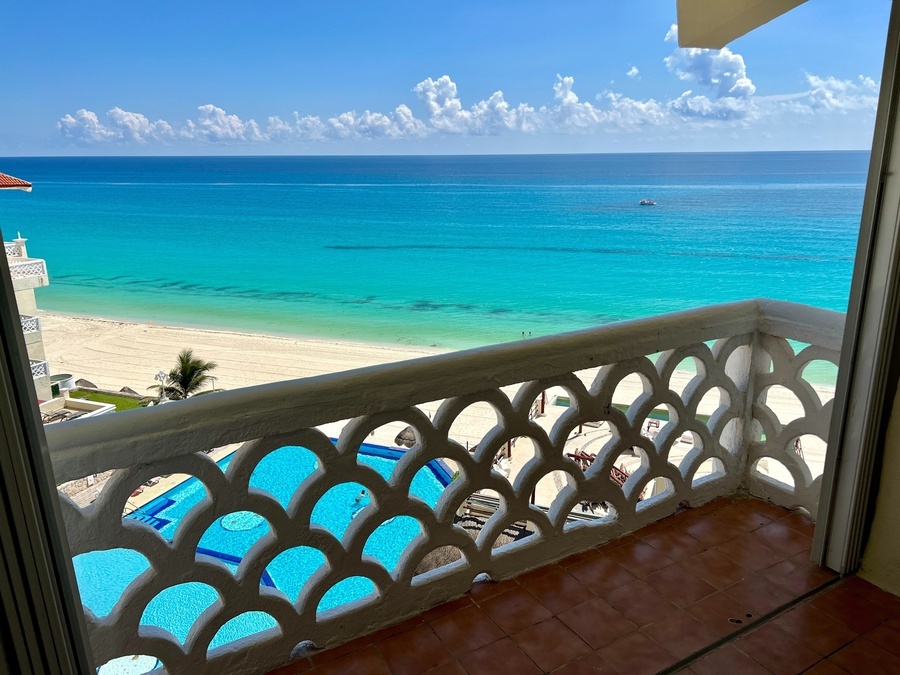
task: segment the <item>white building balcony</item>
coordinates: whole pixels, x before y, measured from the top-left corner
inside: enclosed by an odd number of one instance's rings
[[[31,258],[14,258],[9,260],[10,273],[13,283],[13,287],[16,292],[24,290],[37,288],[49,285],[49,278],[45,261],[43,259]]]
[[[20,320],[23,334],[27,335],[31,334],[40,333],[42,330],[42,326],[40,316],[20,315]]]
[[[8,258],[17,257],[21,257],[22,255],[20,244],[16,242],[4,242],[5,253]]]
[[[40,317],[31,315],[20,314],[20,322],[25,342],[31,351],[29,353],[31,357],[41,361],[45,355],[43,349],[42,321]]]
[[[93,417],[104,414],[115,412],[115,404],[102,403],[86,400],[61,397],[56,397],[39,405],[43,424],[50,424],[68,421],[75,419]]]
[[[844,315],[794,304],[763,300],[727,304],[394,364],[231,391],[50,427],[46,429],[56,480],[61,483],[117,469],[94,503],[83,508],[62,494],[62,509],[73,557],[126,548],[137,552],[149,563],[105,615],[84,612],[96,666],[131,655],[148,655],[172,672],[264,671],[289,661],[299,645],[333,646],[395,623],[465,594],[482,574],[501,581],[593,548],[681,511],[724,497],[749,495],[815,516],[832,404],[826,391],[807,380],[810,364],[838,363]],[[131,495],[156,478],[176,474],[196,477],[208,495],[185,516],[169,541],[160,534],[152,519],[122,518]],[[141,624],[146,607],[166,589],[189,581],[208,585],[219,598],[196,618],[184,642],[162,628]],[[316,454],[316,468],[285,505],[268,492],[251,486],[255,468],[274,450],[298,445]],[[270,527],[233,566],[197,550],[201,538],[223,515],[251,512]],[[370,498],[339,537],[312,519],[314,508],[329,490],[347,482],[364,486]],[[412,428],[416,439],[386,479],[358,460],[361,445],[390,426]],[[319,551],[323,562],[294,595],[262,582],[273,559],[299,546]],[[391,569],[370,554],[366,544],[379,528],[402,516],[416,519],[420,530]],[[440,459],[455,472],[433,506],[410,494],[413,478],[430,462]],[[224,624],[246,612],[267,613],[274,627],[209,649]],[[355,576],[371,580],[375,593],[318,611],[322,598],[335,586]],[[240,444],[225,473],[205,452],[232,444]],[[456,552],[449,561],[424,571],[421,562],[435,550]],[[457,523],[475,513],[484,521],[474,534]],[[523,535],[510,543],[501,536],[514,527]],[[545,414],[535,417],[534,401],[547,400]],[[336,442],[319,428],[342,428]],[[511,448],[512,460],[497,458]]]
[[[49,377],[50,373],[48,361],[30,359],[30,366],[33,378]]]

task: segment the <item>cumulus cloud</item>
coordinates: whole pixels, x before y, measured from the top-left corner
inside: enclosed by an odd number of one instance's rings
[[[150,122],[148,118],[139,113],[128,112],[116,106],[107,112],[107,119],[105,123],[101,123],[96,113],[83,109],[78,110],[74,116],[67,114],[60,119],[57,126],[63,136],[79,142],[90,143],[109,141],[130,141],[144,144],[150,141],[159,141],[172,140],[176,135],[171,126],[165,121]]]
[[[598,96],[598,100],[603,100],[607,104],[606,117],[608,130],[633,130],[650,125],[662,125],[668,122],[670,117],[666,105],[653,99],[641,100],[630,98],[616,92],[607,92]]]
[[[878,93],[878,84],[870,77],[859,76],[856,80],[840,80],[833,77],[822,78],[808,73],[806,78],[810,88],[808,95],[810,107],[830,111],[843,111],[866,109],[875,109],[877,105]]]
[[[693,91],[686,91],[682,95],[668,103],[668,109],[684,118],[696,118],[708,121],[720,121],[724,122],[745,120],[756,115],[755,106],[747,100],[738,98],[725,98],[713,100],[704,95],[693,95]]]
[[[414,91],[426,112],[428,125],[434,130],[457,134],[466,133],[482,135],[499,133],[505,131],[534,131],[537,127],[534,109],[524,103],[512,108],[505,99],[503,92],[498,90],[487,99],[481,101],[468,109],[464,107],[458,95],[457,86],[448,75],[444,75],[435,80],[430,77],[416,85]]]
[[[188,120],[185,126],[180,133],[184,138],[195,140],[203,140],[212,142],[227,141],[254,141],[265,140],[258,125],[254,120],[244,121],[234,114],[227,114],[225,110],[211,104],[207,104],[198,107],[199,115],[197,120]]]
[[[564,77],[557,73],[557,79],[553,86],[554,96],[557,102],[555,106],[541,109],[541,115],[549,121],[555,129],[563,131],[585,131],[595,128],[604,121],[605,115],[603,110],[589,102],[582,102],[574,90],[574,78],[570,76]]]
[[[755,93],[756,88],[748,77],[743,56],[734,53],[726,47],[720,50],[697,48],[676,48],[672,54],[663,60],[667,68],[682,80],[695,82],[712,90],[715,98],[749,98]],[[678,26],[673,23],[664,40],[677,44]]]
[[[418,113],[404,102],[389,112],[349,111],[325,118],[295,111],[287,117],[269,116],[263,125],[210,104],[199,106],[195,117],[178,125],[115,107],[102,118],[86,108],[63,116],[56,125],[63,137],[78,144],[131,143],[257,144],[262,143],[316,143],[350,141],[419,139],[439,135],[460,135],[635,133],[650,127],[665,128],[677,133],[695,127],[742,128],[761,118],[785,115],[848,114],[853,111],[875,109],[878,84],[868,76],[850,80],[806,74],[805,91],[764,97],[756,96],[756,87],[749,77],[743,56],[730,51],[675,47],[664,61],[665,68],[681,81],[691,83],[692,88],[669,100],[631,98],[615,91],[605,91],[585,100],[576,93],[574,77],[558,75],[552,86],[553,102],[539,107],[508,101],[501,89],[473,104],[465,105],[456,83],[447,75],[422,80],[411,89],[418,105]],[[671,27],[664,39],[677,44],[677,25]],[[625,75],[637,79],[640,70],[632,65]]]
[[[691,90],[685,91],[678,97],[669,102],[669,109],[684,119],[694,119],[705,121],[735,122],[753,117],[756,113],[753,97],[757,89],[748,76],[745,62],[742,55],[733,53],[730,49],[676,48],[671,55],[664,59],[665,67],[681,80],[694,83],[706,89],[707,93],[695,93]],[[677,44],[678,26],[673,23],[665,37],[665,41]]]

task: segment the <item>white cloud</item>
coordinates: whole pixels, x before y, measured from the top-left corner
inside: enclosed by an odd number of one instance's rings
[[[326,120],[323,126],[323,138],[340,139],[364,139],[383,138],[394,139],[425,136],[426,132],[425,124],[416,118],[408,106],[401,104],[391,113],[386,115],[381,113],[366,110],[361,115],[354,112],[346,112]]]
[[[254,120],[244,121],[234,114],[228,114],[223,109],[211,104],[207,104],[198,107],[199,115],[196,121],[189,119],[180,133],[182,137],[191,140],[202,140],[211,142],[230,141],[256,141],[265,140],[258,125]]]
[[[505,99],[502,91],[496,91],[487,100],[483,100],[468,109],[464,108],[458,95],[457,86],[448,76],[444,75],[435,80],[430,77],[419,83],[413,90],[426,111],[428,124],[433,130],[459,134],[467,133],[476,135],[495,134],[505,131],[534,131],[538,127],[534,109],[524,103],[512,108]]]
[[[593,105],[589,102],[581,102],[574,90],[574,78],[570,76],[564,77],[557,73],[557,80],[553,86],[555,98],[558,102],[555,106],[548,108],[540,108],[541,116],[549,122],[553,131],[586,131],[596,128],[604,121],[605,115],[601,108]]]
[[[80,143],[91,143],[107,141],[131,141],[143,144],[149,141],[163,141],[173,139],[175,135],[171,126],[165,121],[150,122],[143,114],[128,112],[118,107],[116,107],[107,112],[107,123],[101,123],[96,113],[83,109],[78,110],[74,116],[67,114],[60,119],[57,125],[63,136]]]
[[[806,78],[810,88],[808,94],[810,106],[814,109],[823,109],[829,111],[843,111],[863,109],[875,109],[877,105],[878,93],[878,84],[870,77],[859,76],[856,80],[840,80],[833,77],[822,78],[808,73]]]
[[[669,116],[665,106],[652,98],[644,101],[630,98],[618,93],[608,92],[597,97],[598,99],[605,100],[609,107],[606,112],[606,117],[608,125],[611,130],[632,130],[649,125],[662,125],[668,121]]]
[[[685,119],[693,118],[708,121],[735,122],[756,116],[756,105],[748,99],[727,97],[713,100],[704,95],[694,95],[690,89],[668,103],[668,108],[674,113]]]
[[[527,103],[510,104],[501,90],[468,106],[463,103],[456,83],[447,75],[422,80],[412,90],[421,109],[419,116],[404,102],[390,112],[348,111],[327,118],[295,112],[286,118],[270,115],[263,126],[211,104],[199,106],[196,117],[176,126],[162,120],[151,122],[145,115],[115,107],[103,119],[86,108],[63,116],[56,125],[63,137],[79,144],[119,143],[220,144],[276,144],[418,139],[434,136],[479,136],[513,134],[556,134],[637,133],[653,127],[677,135],[694,128],[741,129],[761,120],[795,122],[815,116],[873,110],[877,102],[878,83],[864,76],[852,81],[807,74],[803,92],[758,97],[742,56],[728,50],[675,49],[664,61],[667,70],[695,87],[670,100],[636,99],[614,91],[604,91],[588,100],[576,94],[574,77],[558,75],[552,86],[553,101],[537,108]],[[677,25],[672,26],[664,40],[677,42]],[[625,75],[636,79],[640,71],[633,65]]]
[[[718,50],[695,48],[676,48],[672,55],[665,58],[664,62],[668,69],[683,80],[696,82],[713,90],[715,98],[749,98],[755,93],[756,87],[747,76],[744,60],[740,54],[736,54],[725,48]],[[665,41],[677,43],[678,26],[673,24],[665,37]]]
[[[289,141],[293,140],[304,141],[317,141],[325,139],[327,128],[318,116],[302,116],[297,112],[293,112],[293,122],[286,122],[277,116],[268,117],[266,131],[271,141]]]

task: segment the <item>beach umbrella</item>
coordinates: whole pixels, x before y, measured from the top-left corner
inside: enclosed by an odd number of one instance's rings
[[[411,448],[415,444],[416,440],[415,432],[411,426],[407,426],[396,436],[394,441],[396,445]]]
[[[30,192],[32,189],[32,184],[28,182],[0,172],[0,189],[15,189]]]
[[[726,2],[719,0],[677,0],[678,43],[680,47],[695,47],[721,49],[729,42],[757,28],[801,4],[807,0],[730,0]]]

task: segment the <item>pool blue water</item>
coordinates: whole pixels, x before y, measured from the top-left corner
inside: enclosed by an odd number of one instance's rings
[[[75,557],[74,565],[83,604],[100,617],[109,614],[128,585],[150,566],[142,554],[130,549],[89,552]],[[183,643],[191,627],[201,613],[216,601],[218,593],[206,584],[190,582],[166,589],[149,603],[141,619],[141,624],[158,626],[167,630]],[[256,541],[270,530],[268,522],[259,515],[245,511],[228,514],[216,520],[203,535],[197,553],[216,558],[235,573],[241,560]],[[269,492],[286,508],[299,485],[316,470],[318,459],[309,449],[286,445],[262,459],[251,476],[250,485]],[[128,516],[154,527],[171,542],[181,521],[206,495],[206,488],[198,479],[190,478]],[[293,603],[310,576],[324,564],[325,558],[317,549],[298,547],[280,553],[266,568],[260,583],[281,590]],[[310,520],[341,538],[352,520],[369,502],[368,493],[358,483],[343,483],[330,489],[317,503]],[[367,540],[363,552],[380,561],[389,572],[393,571],[407,546],[420,532],[419,521],[407,516],[397,516],[380,525]],[[212,648],[277,625],[269,615],[259,612],[248,612],[232,619],[220,629],[210,644]],[[433,507],[451,478],[445,467],[431,462],[415,475],[409,492]],[[375,590],[371,580],[353,576],[333,586],[323,597],[317,609],[321,612],[364,597]],[[363,443],[357,461],[373,468],[386,479],[391,476],[401,452]],[[233,454],[217,462],[224,472],[233,458]]]

